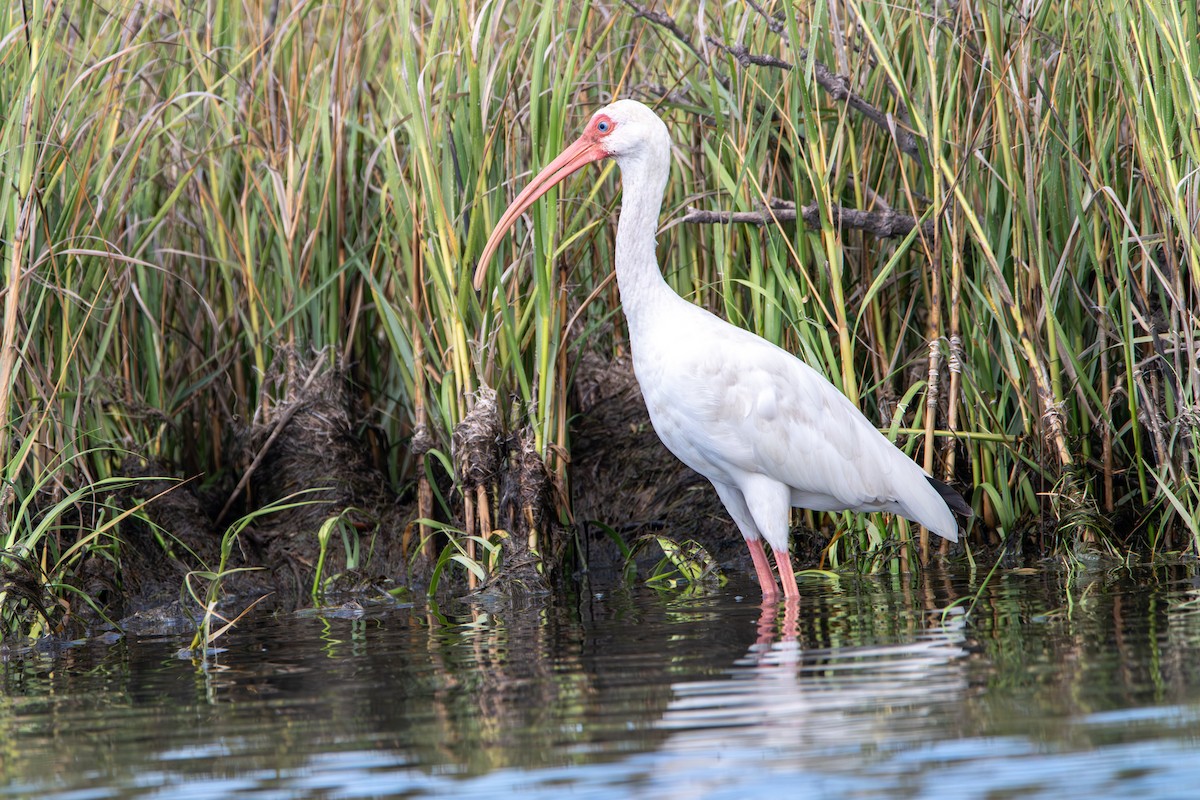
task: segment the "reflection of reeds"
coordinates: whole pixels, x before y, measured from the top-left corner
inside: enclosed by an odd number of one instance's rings
[[[122,3],[112,8],[35,0],[9,6],[0,43],[0,137],[0,257],[6,278],[0,335],[0,452],[13,493],[2,510],[8,520],[37,492],[37,508],[54,510],[76,487],[114,474],[113,446],[133,447],[191,476],[233,469],[228,427],[271,405],[264,376],[280,343],[344,357],[371,417],[397,442],[420,434],[421,453],[395,458],[394,481],[416,484],[421,518],[461,523],[465,496],[450,489],[450,438],[486,385],[497,390],[500,420],[546,465],[548,508],[513,516],[535,555],[562,551],[539,540],[569,513],[568,385],[577,352],[622,355],[627,349],[610,278],[612,213],[619,199],[612,173],[584,173],[531,211],[477,296],[466,279],[487,233],[521,179],[556,151],[595,107],[614,95],[636,95],[658,106],[677,142],[661,249],[668,280],[687,297],[795,352],[822,370],[921,462],[971,491],[984,528],[1004,536],[1032,529],[1042,546],[1095,541],[1169,549],[1200,543],[1197,414],[1200,403],[1200,49],[1195,5],[1132,2],[954,5],[935,18],[923,4],[834,0],[803,15],[786,5],[676,3],[669,11],[619,5],[384,3]],[[842,519],[829,560],[843,564],[877,548],[897,523]],[[689,209],[757,214],[761,225],[680,223]],[[497,481],[476,485],[474,523],[499,522]]]
[[[464,764],[472,774],[513,765],[546,766],[555,748],[574,737],[584,741],[584,736],[572,733],[591,709],[598,708],[597,676],[589,672],[573,649],[579,640],[569,615],[561,615],[538,603],[515,602],[486,612],[477,606],[448,626],[446,619],[431,615],[427,652],[441,684],[430,700],[439,735],[422,737],[424,743],[443,749],[440,761]]]

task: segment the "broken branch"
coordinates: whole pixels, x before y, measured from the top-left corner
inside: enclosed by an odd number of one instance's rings
[[[880,238],[895,238],[905,236],[920,224],[923,234],[930,238],[934,237],[936,222],[932,219],[920,222],[913,216],[890,209],[871,211],[848,208],[834,204],[829,208],[834,225],[843,229],[860,230]],[[808,228],[818,230],[822,227],[818,204],[814,202],[802,207],[798,216],[796,206],[790,203],[778,203],[760,211],[740,212],[709,211],[690,207],[679,222],[698,224],[749,224],[761,226],[782,222],[795,222],[799,216]]]

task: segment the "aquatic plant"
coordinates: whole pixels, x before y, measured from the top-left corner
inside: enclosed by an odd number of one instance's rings
[[[708,585],[723,586],[727,580],[711,554],[699,543],[692,540],[678,542],[666,536],[645,536],[642,543],[654,542],[664,555],[646,577],[646,583],[657,588],[672,589],[681,588],[692,590]]]
[[[301,506],[316,504],[321,501],[298,498],[323,492],[320,488],[304,490],[266,505],[235,520],[226,528],[221,537],[218,563],[187,572],[180,590],[181,600],[191,600],[201,612],[191,644],[187,649],[191,655],[203,659],[212,644],[229,630],[251,609],[268,595],[261,595],[244,607],[231,619],[223,614],[221,608],[227,582],[232,575],[264,569],[259,566],[232,567],[233,548],[247,528],[259,518]],[[224,624],[214,630],[214,620]],[[190,607],[184,602],[184,608]]]

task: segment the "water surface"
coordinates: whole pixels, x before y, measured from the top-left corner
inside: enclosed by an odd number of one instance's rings
[[[916,580],[894,578],[804,582],[800,606],[762,609],[749,582],[688,597],[635,587],[587,593],[583,599],[461,605],[439,614],[423,607],[369,606],[357,617],[280,613],[251,618],[220,641],[227,650],[200,664],[177,656],[187,637],[127,637],[26,654],[0,664],[0,797],[89,798],[303,798],[439,797],[610,798],[878,797],[882,798],[1197,797],[1200,778],[1200,590],[1194,567],[996,573],[967,612],[983,575],[928,572]]]

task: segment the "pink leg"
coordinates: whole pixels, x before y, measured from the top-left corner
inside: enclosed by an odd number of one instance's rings
[[[798,598],[800,594],[796,583],[794,571],[791,564],[789,555],[786,549],[784,550],[774,550],[775,558],[784,592],[785,598]]]
[[[778,588],[764,549],[761,539],[747,540],[747,542],[757,573],[764,600],[772,600],[778,597]]]

